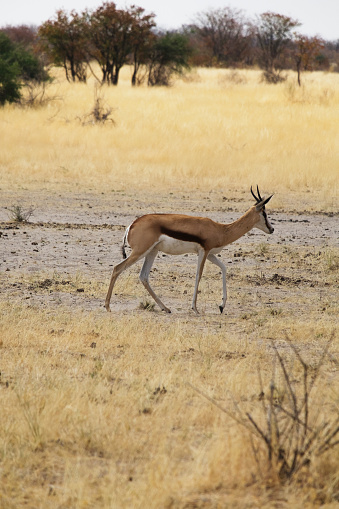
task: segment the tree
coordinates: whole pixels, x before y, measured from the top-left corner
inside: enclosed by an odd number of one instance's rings
[[[313,68],[316,58],[319,54],[320,50],[324,47],[324,41],[317,37],[308,37],[304,35],[300,34],[295,34],[294,40],[295,42],[294,58],[296,66],[297,74],[298,85],[301,86],[301,71],[313,70]]]
[[[189,58],[191,54],[191,50],[188,43],[188,38],[183,34],[166,32],[168,33],[158,36],[154,43],[150,54],[148,66],[148,86],[163,85],[168,86],[170,83],[170,79],[173,74],[181,74],[183,70],[189,68]]]
[[[339,39],[335,40],[329,41],[324,41],[324,48],[322,49],[320,61],[319,63],[319,58],[320,54],[316,59],[319,66],[320,63],[322,69],[323,68],[330,69],[338,71],[339,69]]]
[[[19,80],[19,75],[20,73],[19,68],[16,62],[10,61],[10,54],[12,50],[12,44],[9,38],[4,34],[0,32],[0,105],[3,106],[6,101],[11,103],[19,100],[21,95],[20,92],[21,84]]]
[[[210,64],[215,63],[225,65],[231,65],[243,60],[248,50],[249,42],[247,27],[248,26],[241,11],[230,7],[215,9],[211,9],[205,12],[198,14],[197,21],[194,28],[209,50],[212,58]]]
[[[45,71],[40,61],[30,52],[26,50],[19,44],[13,43],[7,35],[0,31],[0,104],[3,105],[7,102],[15,102],[20,100],[21,96],[20,90],[23,85],[31,81],[40,82],[46,81],[50,78]]]
[[[146,64],[153,44],[156,37],[152,30],[156,25],[154,19],[155,15],[153,13],[146,15],[144,13],[144,9],[139,7],[135,7],[134,14],[134,22],[132,27],[131,42],[132,51],[133,73],[131,82],[134,87],[137,83],[139,70],[142,65]]]
[[[90,42],[90,54],[100,65],[103,75],[102,82],[110,84],[117,85],[118,83],[120,70],[127,61],[128,55],[133,51],[133,43],[136,53],[136,58],[138,58],[138,52],[139,38],[143,30],[149,25],[149,31],[153,25],[151,19],[147,20],[142,16],[144,9],[133,6],[125,10],[117,8],[115,2],[106,2],[93,12],[88,14],[87,32]]]
[[[113,49],[112,34],[113,32],[112,21],[115,17],[116,11],[116,5],[112,2],[100,6],[97,10],[92,13],[87,12],[86,17],[87,21],[86,26],[86,31],[89,43],[89,49],[90,57],[95,59],[98,63],[102,71],[102,82],[110,83],[113,73],[113,66],[114,64],[112,56]]]
[[[37,27],[35,26],[22,25],[14,26],[8,25],[0,30],[5,33],[10,39],[13,43],[21,45],[24,49],[35,52],[34,51],[36,43]]]
[[[265,71],[264,75],[267,81],[274,83],[281,81],[280,72],[279,59],[283,53],[289,41],[291,41],[293,28],[300,25],[299,21],[293,19],[287,16],[268,12],[259,15],[259,23],[256,29],[256,34],[260,50],[260,64]]]
[[[67,80],[75,82],[77,80],[84,82],[86,81],[86,49],[87,43],[85,35],[85,20],[84,15],[77,14],[74,10],[69,14],[63,10],[58,10],[55,19],[49,20],[39,27],[38,36],[40,40],[40,46],[47,54],[55,65],[64,67]]]

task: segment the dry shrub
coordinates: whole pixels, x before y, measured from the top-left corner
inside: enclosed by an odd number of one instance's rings
[[[28,208],[24,208],[20,205],[18,204],[9,208],[8,207],[8,212],[9,218],[11,221],[20,223],[24,223],[28,222],[30,218],[33,214],[35,209],[32,206]]]
[[[218,84],[222,86],[223,85],[243,85],[247,83],[248,82],[246,77],[244,73],[241,73],[237,70],[231,70],[220,76],[218,80]]]
[[[20,106],[28,108],[38,108],[45,107],[56,101],[61,101],[63,97],[56,95],[51,95],[50,92],[51,86],[51,82],[40,82],[42,83],[32,81],[25,84],[24,93],[20,101]]]
[[[280,70],[277,70],[273,71],[265,71],[263,72],[261,77],[261,81],[268,84],[277,84],[286,81],[287,77],[287,75],[283,75]]]
[[[102,87],[96,85],[94,89],[94,105],[91,111],[83,116],[82,117],[78,117],[82,125],[91,125],[111,123],[116,126],[115,120],[111,116],[114,109],[106,103],[105,99],[102,95]]]
[[[191,69],[190,71],[183,74],[181,78],[184,83],[201,83],[202,80],[200,75],[197,69]]]
[[[333,335],[322,351],[316,364],[310,364],[305,361],[293,343],[287,337],[287,342],[293,353],[292,360],[286,358],[286,354],[282,354],[274,342],[273,346],[280,371],[280,377],[274,365],[268,395],[264,390],[259,370],[260,390],[259,399],[262,405],[262,415],[260,420],[246,411],[246,416],[251,426],[249,428],[257,439],[253,444],[253,450],[256,455],[258,451],[258,441],[266,450],[266,456],[270,475],[275,475],[283,483],[296,477],[305,467],[310,468],[316,457],[336,448],[339,444],[339,416],[330,418],[322,416],[320,421],[320,408],[330,403],[313,396],[314,389],[318,386],[325,360],[328,356],[330,361],[335,360],[329,352],[329,347],[333,340]]]
[[[160,65],[154,65],[149,72],[148,77],[148,86],[160,86],[169,87],[173,85],[173,70],[169,67],[165,66],[158,64]]]
[[[317,361],[306,361],[294,343],[286,336],[286,343],[279,346],[273,341],[272,345],[275,355],[272,366],[272,374],[270,382],[265,387],[259,367],[259,385],[257,403],[250,409],[245,409],[239,401],[234,400],[235,409],[233,412],[225,408],[216,401],[194,387],[193,388],[234,420],[243,428],[249,431],[252,451],[257,467],[257,476],[269,486],[277,484],[282,485],[296,481],[299,486],[308,485],[314,481],[320,458],[324,456],[328,457],[328,453],[335,455],[339,445],[339,415],[335,408],[336,403],[326,396],[323,370],[325,363],[339,367],[339,363],[329,350],[334,338],[334,333],[317,356]],[[339,482],[337,478],[333,491],[325,500],[330,501],[338,497]],[[328,472],[331,477],[337,465]],[[286,346],[290,348],[291,354],[287,351]]]

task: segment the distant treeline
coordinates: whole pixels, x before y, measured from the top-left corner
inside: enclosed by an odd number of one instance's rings
[[[118,85],[120,69],[126,64],[133,65],[132,85],[137,85],[146,81],[148,85],[169,85],[172,73],[180,73],[192,66],[245,68],[260,67],[267,82],[276,83],[283,80],[283,70],[292,69],[297,71],[299,85],[301,72],[307,70],[339,70],[339,41],[326,41],[316,37],[308,37],[298,33],[299,21],[276,13],[266,12],[253,19],[247,18],[243,11],[229,7],[208,10],[197,14],[195,22],[175,30],[164,32],[157,28],[154,13],[146,13],[143,8],[135,6],[119,9],[114,2],[105,2],[95,10],[86,10],[82,12],[58,10],[53,18],[46,21],[40,27],[30,26],[6,26],[1,29],[2,38],[7,37],[14,46],[33,55],[45,71],[52,65],[63,67],[67,80],[85,82],[90,72],[102,83]],[[5,71],[2,64],[8,62],[8,55],[0,43],[0,85]],[[97,62],[101,71],[99,76],[94,73],[92,62]],[[40,79],[46,75],[40,71]]]

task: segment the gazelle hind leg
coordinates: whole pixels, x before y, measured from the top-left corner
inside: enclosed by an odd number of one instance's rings
[[[219,307],[220,313],[223,313],[224,308],[226,303],[227,297],[226,276],[226,268],[224,264],[213,254],[209,254],[207,258],[210,262],[216,265],[220,268],[222,272],[223,292],[223,296],[222,303]]]
[[[140,280],[148,292],[162,310],[168,313],[171,313],[171,310],[165,306],[158,296],[154,292],[149,283],[149,276],[151,268],[159,250],[154,249],[150,252],[149,252],[145,258],[145,260],[139,276]]]
[[[110,302],[112,293],[116,280],[120,274],[135,263],[141,258],[140,253],[136,253],[132,251],[129,257],[118,264],[113,268],[113,272],[111,278],[105,302],[105,307],[107,311],[110,311]]]

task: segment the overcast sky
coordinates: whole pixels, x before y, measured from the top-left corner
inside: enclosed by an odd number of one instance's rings
[[[147,12],[152,12],[156,14],[156,22],[158,27],[167,29],[176,28],[194,21],[196,13],[213,8],[228,6],[241,9],[251,17],[257,14],[269,11],[289,16],[300,21],[302,25],[299,30],[307,35],[318,35],[328,40],[334,40],[339,39],[339,0],[232,0],[228,1],[216,0],[146,0],[124,1],[116,0],[117,7],[125,7],[132,4],[145,8]],[[73,9],[79,12],[86,8],[95,8],[102,4],[104,0],[1,0],[0,17],[0,26],[10,25],[31,24],[38,25],[52,17],[58,9],[62,8],[69,11]]]

